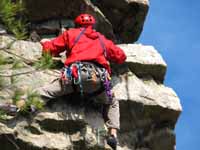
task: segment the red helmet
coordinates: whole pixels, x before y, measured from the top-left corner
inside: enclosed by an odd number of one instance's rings
[[[85,25],[94,25],[96,21],[95,20],[95,19],[92,15],[88,14],[79,14],[81,15],[77,16],[74,22],[76,23],[74,24]]]

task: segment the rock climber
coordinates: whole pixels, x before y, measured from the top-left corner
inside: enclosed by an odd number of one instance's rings
[[[117,131],[120,127],[119,102],[114,96],[111,90],[111,84],[110,79],[111,73],[110,62],[121,64],[126,60],[126,56],[122,49],[116,46],[112,41],[107,39],[104,35],[94,30],[94,26],[96,21],[93,15],[87,14],[79,14],[74,21],[76,27],[67,30],[57,37],[51,40],[46,39],[42,39],[40,42],[43,48],[43,53],[49,53],[53,56],[58,56],[62,52],[66,51],[66,59],[64,63],[65,67],[61,72],[61,78],[53,82],[50,86],[44,87],[40,89],[39,93],[42,97],[46,99],[56,98],[56,97],[72,93],[75,91],[79,91],[82,96],[86,96],[95,97],[95,99],[99,99],[104,105],[106,107],[104,117],[105,123],[108,129],[108,134],[107,143],[114,149],[116,149],[117,141]]]

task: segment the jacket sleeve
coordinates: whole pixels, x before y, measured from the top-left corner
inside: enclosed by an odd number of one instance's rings
[[[108,60],[115,63],[120,64],[124,63],[127,57],[126,56],[126,55],[122,49],[114,44],[112,41],[108,40],[106,41],[107,45],[106,43],[107,47],[106,45],[107,51],[107,56]]]
[[[50,41],[47,41],[43,43],[41,41],[42,48],[43,46],[43,51],[44,53],[49,52],[51,52],[49,53],[53,56],[58,56],[59,54],[60,53],[64,51],[65,50],[66,50],[68,43],[67,36],[68,38],[67,32],[67,31],[65,32],[56,38]]]

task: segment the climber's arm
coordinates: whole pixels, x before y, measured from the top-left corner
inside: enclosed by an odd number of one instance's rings
[[[107,56],[110,61],[115,63],[120,64],[124,63],[126,59],[126,55],[122,49],[115,45],[112,41],[108,40],[107,41]]]
[[[43,52],[45,53],[49,52],[52,56],[58,56],[59,54],[60,53],[64,51],[64,49],[65,51],[68,43],[66,42],[68,41],[67,38],[67,32],[65,32],[56,38],[52,40],[48,40],[44,39],[40,41],[42,42],[40,42],[43,48]]]

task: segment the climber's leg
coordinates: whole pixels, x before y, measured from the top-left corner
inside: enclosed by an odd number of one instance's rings
[[[105,123],[108,128],[109,129],[119,129],[120,127],[120,119],[119,106],[119,102],[114,96],[112,102],[110,103],[107,96],[105,91],[101,93],[101,94],[97,96],[97,100],[99,101],[100,100],[104,103],[103,106],[103,116]],[[110,132],[114,132],[115,131],[111,130]]]
[[[120,127],[120,123],[119,106],[119,101],[115,98],[113,98],[113,102],[109,105],[105,106],[106,112],[107,110],[107,118],[108,118],[106,122],[106,124],[108,128],[108,133],[107,144],[111,146],[114,149],[112,150],[116,150],[117,146],[117,131]]]
[[[110,102],[108,97],[106,93],[106,91],[102,90],[104,91],[99,90],[101,91],[101,93],[97,92],[99,94],[94,96],[94,99],[96,99],[96,101],[103,104],[105,112],[103,116],[106,124],[108,128],[119,129],[120,127],[119,116],[120,118],[119,111],[119,103],[118,101],[114,96],[112,102]],[[89,68],[89,70],[87,70],[82,69],[81,75],[83,90],[86,93],[94,93],[97,91],[102,88],[102,82],[99,76],[96,76],[95,72],[93,75],[94,70]],[[88,71],[91,75],[91,78],[88,78]],[[111,131],[115,132],[112,130],[111,130]]]
[[[60,96],[66,95],[72,93],[73,91],[73,89],[71,85],[71,82],[65,82],[65,83],[59,78],[57,79],[56,79],[49,84],[46,85],[40,88],[36,89],[36,92],[40,95],[42,99],[45,103],[49,101],[50,99],[54,99]]]
[[[105,120],[106,118],[105,122],[108,128],[112,128],[119,129],[120,127],[120,123],[119,118],[120,120],[119,107],[119,101],[116,99],[114,97],[111,104],[104,104],[105,116],[106,117]]]
[[[63,82],[60,78],[58,78],[54,80],[50,83],[43,86],[39,88],[34,89],[33,92],[34,92],[40,96],[42,98],[40,99],[45,105],[49,100],[54,99],[60,96],[66,95],[72,93],[74,91],[72,85],[71,86],[71,81],[67,81]],[[23,108],[26,103],[27,97],[27,95],[23,95],[20,100],[16,104],[19,109]]]
[[[112,102],[109,102],[105,90],[103,93],[98,96],[98,98],[101,98],[104,103],[103,106],[103,117],[106,125],[108,129],[108,131],[107,144],[111,146],[114,149],[112,150],[116,150],[117,146],[117,131],[120,127],[120,119],[119,106],[119,102],[114,96]]]

